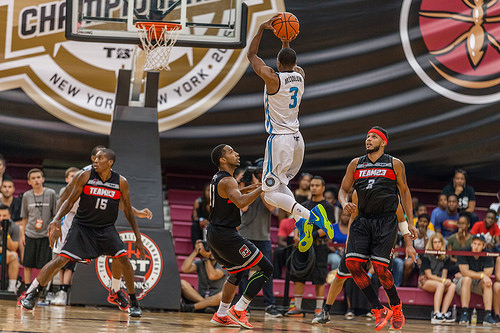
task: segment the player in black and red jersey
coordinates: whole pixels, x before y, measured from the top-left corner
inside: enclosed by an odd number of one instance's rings
[[[344,210],[351,214],[358,210],[358,215],[351,225],[346,250],[346,265],[352,275],[354,281],[364,293],[372,306],[372,312],[376,318],[375,327],[377,331],[383,328],[389,320],[393,329],[401,329],[405,320],[402,311],[402,305],[395,287],[393,277],[388,268],[391,254],[397,236],[398,224],[396,213],[398,205],[398,193],[400,194],[402,205],[406,213],[408,221],[413,221],[411,195],[407,184],[404,163],[383,152],[388,143],[388,135],[386,129],[376,126],[368,131],[365,143],[367,155],[353,159],[348,166],[339,191],[339,200]],[[391,305],[391,309],[382,306],[371,284],[371,280],[364,269],[362,264],[371,259],[375,271],[388,296]],[[358,206],[348,201],[348,192],[353,185],[358,195]]]
[[[250,329],[254,327],[247,321],[246,312],[247,306],[273,274],[273,267],[271,263],[259,250],[253,243],[241,236],[236,228],[241,224],[240,209],[249,205],[262,193],[262,184],[254,184],[240,190],[237,182],[233,176],[235,168],[240,165],[238,153],[230,146],[222,144],[214,148],[211,157],[213,163],[218,167],[219,171],[213,176],[210,186],[210,214],[209,219],[210,223],[207,229],[207,238],[208,244],[216,261],[229,272],[229,276],[222,289],[222,298],[217,312],[213,316],[211,322],[216,325],[230,327],[236,327],[240,326]],[[237,303],[229,309],[232,301],[243,276],[243,271],[251,268],[256,271],[250,278],[247,287]]]
[[[129,260],[124,246],[114,225],[116,221],[121,202],[126,217],[136,237],[135,246],[143,260],[145,255],[140,233],[130,203],[128,182],[125,178],[110,169],[115,162],[115,154],[112,150],[104,148],[97,153],[93,163],[93,168],[77,175],[74,187],[70,195],[60,208],[50,225],[48,231],[51,244],[61,236],[61,218],[69,213],[75,202],[80,198],[80,203],[64,245],[59,255],[43,267],[37,278],[37,284],[32,284],[21,304],[23,308],[31,310],[36,305],[37,299],[43,287],[47,285],[56,273],[71,260],[78,261],[89,261],[103,254],[112,256],[114,260],[118,260],[123,268],[123,273],[130,299],[129,316],[140,317],[142,312],[135,294],[134,281],[134,271]]]

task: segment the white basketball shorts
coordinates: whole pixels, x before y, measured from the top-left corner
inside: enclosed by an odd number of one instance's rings
[[[54,253],[59,254],[64,244],[69,230],[72,224],[75,215],[73,212],[69,212],[63,219],[61,223],[61,231],[62,235],[60,239],[56,242],[56,245],[53,250]]]

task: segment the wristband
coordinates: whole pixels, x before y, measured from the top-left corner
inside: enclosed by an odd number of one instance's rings
[[[403,236],[410,233],[409,230],[407,221],[402,221],[404,222],[399,222],[398,227],[399,225],[399,229],[403,235]]]
[[[481,279],[483,279],[484,273],[481,273],[480,278]]]
[[[367,273],[367,275],[371,278],[372,278],[372,274],[371,273]]]

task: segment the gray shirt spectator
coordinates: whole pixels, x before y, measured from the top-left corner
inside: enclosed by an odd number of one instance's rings
[[[271,213],[262,200],[260,196],[247,208],[249,209],[242,213],[241,220],[241,224],[239,228],[239,231],[242,236],[250,240],[266,241],[270,240]]]
[[[33,238],[40,238],[47,237],[47,227],[56,212],[56,204],[57,202],[56,193],[53,189],[45,188],[42,195],[35,195],[33,190],[30,190],[24,193],[22,201],[21,218],[27,218],[27,222],[25,232],[26,236]],[[37,226],[37,222],[40,218],[43,221],[41,226]]]
[[[210,280],[207,273],[204,262],[206,259],[198,260],[194,261],[194,265],[196,266],[198,279],[198,293],[203,296],[211,296],[216,294],[222,290],[222,287],[226,279],[227,273],[221,278],[217,280]],[[222,270],[222,267],[216,262],[213,268],[217,270]]]

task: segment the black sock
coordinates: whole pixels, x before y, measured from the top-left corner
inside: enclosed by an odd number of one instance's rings
[[[368,300],[371,304],[373,309],[383,309],[383,307],[378,298],[372,286],[370,285],[362,290],[363,294],[364,293]]]
[[[134,294],[130,294],[129,292],[129,297],[131,301],[137,301],[135,293]]]
[[[69,286],[68,284],[64,284],[60,286],[60,290],[65,291],[63,292],[68,292]]]
[[[489,314],[491,315],[491,310],[485,310],[485,316]]]
[[[332,305],[325,303],[323,309],[324,307],[324,309],[326,313],[330,313],[330,312]]]
[[[462,307],[462,312],[468,312],[468,308],[466,307]]]
[[[400,299],[397,293],[397,291],[395,285],[394,285],[389,289],[385,289],[386,292],[389,299],[389,300],[391,307],[400,304]]]

